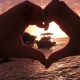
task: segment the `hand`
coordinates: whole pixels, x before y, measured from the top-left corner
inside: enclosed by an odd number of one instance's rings
[[[63,58],[70,56],[79,55],[80,53],[80,47],[79,49],[80,43],[79,44],[80,40],[80,36],[79,34],[80,26],[79,28],[80,24],[80,20],[79,16],[72,11],[63,1],[55,0],[54,0],[44,9],[46,16],[45,23],[50,23],[51,21],[55,21],[65,33],[69,36],[70,40],[67,46],[64,48],[50,55],[46,62],[46,67],[48,68],[52,63],[57,61]]]
[[[63,32],[64,31],[70,38],[71,40],[73,38],[74,39],[80,35],[78,34],[79,30],[78,32],[79,28],[80,24],[80,17],[75,13],[62,1],[57,0],[53,0],[50,4],[46,6],[44,10],[45,12],[46,17],[45,22],[45,23],[49,23],[53,21],[54,21],[59,25]],[[77,28],[74,26],[79,26]],[[78,31],[77,33],[76,31],[77,31]]]
[[[22,35],[25,30],[28,26],[30,24],[35,24],[39,26],[41,29],[43,26],[43,17],[44,19],[43,15],[44,17],[43,11],[40,7],[28,1],[26,1],[22,3],[17,5],[3,14],[1,15],[0,16],[0,57],[3,58],[19,57],[23,57],[28,58],[39,60],[40,62],[44,64],[46,60],[45,57],[42,52],[39,51],[32,48],[31,47],[24,44],[23,43],[22,39],[21,38]]]

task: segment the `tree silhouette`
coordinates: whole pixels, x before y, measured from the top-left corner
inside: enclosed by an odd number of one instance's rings
[[[22,39],[25,44],[33,45],[35,41],[36,37],[37,36],[34,36],[26,32],[24,32],[22,36]]]

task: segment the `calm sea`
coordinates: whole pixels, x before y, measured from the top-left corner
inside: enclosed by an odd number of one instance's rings
[[[52,64],[48,69],[44,69],[46,68],[38,61],[24,58],[17,59],[13,59],[15,60],[7,63],[0,64],[0,80],[80,80],[80,56],[75,56],[73,57],[68,57],[61,60],[57,62]],[[69,40],[68,38],[63,38],[65,39],[55,39],[56,43],[57,42],[56,46],[55,46],[50,49],[38,49],[43,52],[44,52],[45,56],[48,57],[51,53],[56,51],[62,48],[67,44]]]

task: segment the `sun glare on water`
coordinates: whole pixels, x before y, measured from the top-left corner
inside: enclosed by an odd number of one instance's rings
[[[47,33],[48,32],[53,33],[53,37],[56,38],[63,38],[68,36],[59,28],[59,27],[55,22],[51,22],[49,25],[49,27],[47,31],[46,31],[43,29],[39,28],[35,25],[30,25],[25,31],[25,32],[29,32],[32,36],[33,35],[37,36],[37,40],[39,40],[41,38],[40,34],[43,33]]]

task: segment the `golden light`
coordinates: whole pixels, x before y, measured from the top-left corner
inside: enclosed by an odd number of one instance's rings
[[[33,35],[37,36],[37,40],[39,40],[41,38],[40,34],[42,33],[51,32],[49,33],[54,33],[53,36],[55,38],[61,38],[68,37],[59,27],[55,22],[51,22],[49,25],[49,27],[47,31],[46,31],[43,29],[39,28],[35,25],[30,25],[25,31],[25,32],[29,32],[32,36]]]
[[[58,26],[55,22],[51,22],[49,26],[48,32],[54,33],[54,38],[58,38],[69,37],[60,29],[59,24]]]

